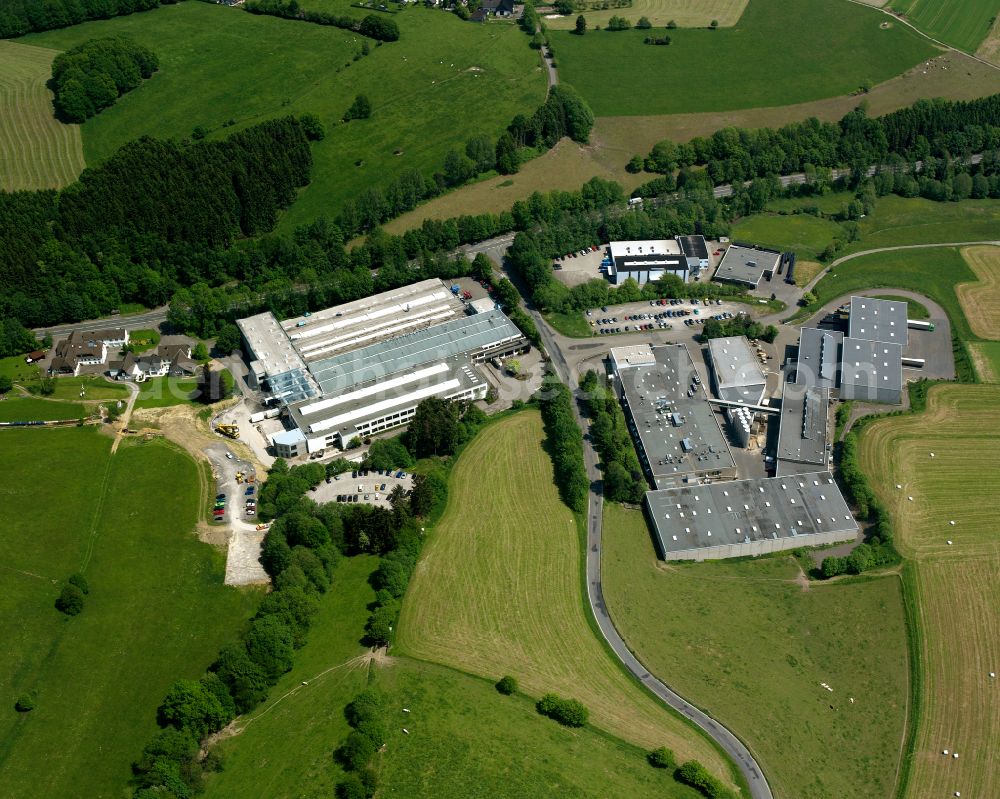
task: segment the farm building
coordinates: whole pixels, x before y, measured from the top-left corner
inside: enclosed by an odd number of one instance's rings
[[[858,527],[830,471],[817,472],[792,476],[721,482],[646,492],[645,501],[646,509],[654,531],[654,541],[661,557],[666,560],[699,560],[759,555],[777,551],[849,540],[857,537]]]
[[[780,252],[763,248],[742,246],[734,244],[728,248],[714,275],[715,280],[734,283],[751,288],[757,288],[762,279],[770,280],[776,272],[781,256]]]
[[[766,390],[766,378],[746,336],[734,336],[713,339],[709,341],[710,360],[712,365],[713,385],[716,395],[719,399],[751,405],[760,405]]]
[[[736,476],[736,465],[715,413],[708,401],[693,362],[686,348],[681,345],[654,347],[642,345],[612,349],[610,358],[613,377],[640,460],[652,485],[658,488],[671,487],[702,478],[732,478]]]
[[[271,402],[285,407],[289,429],[271,438],[276,450],[290,455],[316,452],[334,446],[343,447],[355,436],[366,436],[408,423],[421,400],[430,397],[472,400],[485,398],[489,385],[475,366],[495,357],[504,358],[527,350],[524,336],[499,309],[484,307],[478,312],[467,316],[466,307],[440,280],[429,280],[279,323],[268,313],[238,321],[251,365],[251,385],[262,390]]]
[[[636,280],[640,285],[657,280],[665,274],[674,274],[686,283],[690,273],[689,262],[676,241],[668,240],[649,240],[645,241],[632,241],[610,242],[608,250],[608,278],[612,284],[619,285],[629,278]]]

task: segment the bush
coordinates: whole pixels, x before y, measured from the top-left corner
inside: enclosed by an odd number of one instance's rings
[[[495,685],[497,691],[504,695],[513,695],[518,689],[518,683],[514,677],[508,675],[501,678]]]
[[[366,799],[367,793],[364,785],[359,777],[354,774],[348,774],[336,787],[336,793],[337,799]]]
[[[78,572],[71,575],[67,580],[68,584],[76,586],[84,595],[89,594],[89,583],[83,574]]]
[[[15,705],[15,711],[22,713],[26,713],[32,711],[36,705],[36,700],[34,694],[25,694],[17,698]]]
[[[308,139],[314,141],[322,141],[325,137],[325,129],[318,117],[312,114],[302,114],[299,119],[302,129]]]
[[[346,770],[357,771],[368,765],[377,750],[376,746],[372,739],[356,730],[352,730],[336,753],[338,760]]]
[[[674,774],[677,780],[698,790],[709,799],[728,799],[731,795],[724,785],[709,773],[705,767],[697,761],[686,761]]]
[[[667,769],[676,767],[676,760],[673,752],[665,747],[661,747],[648,753],[647,760],[652,766],[656,768]]]
[[[360,94],[356,96],[354,101],[348,110],[344,113],[343,120],[346,122],[355,119],[366,119],[370,117],[372,112],[371,102],[365,95]]]
[[[536,704],[536,708],[539,713],[553,719],[564,726],[575,727],[582,727],[586,723],[589,713],[585,706],[577,700],[569,699],[563,699],[554,694],[545,694]]]
[[[83,608],[84,602],[84,594],[76,585],[66,584],[62,589],[55,603],[55,607],[61,612],[69,616],[74,616],[80,613]]]

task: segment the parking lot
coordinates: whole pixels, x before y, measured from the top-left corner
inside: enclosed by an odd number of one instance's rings
[[[730,319],[739,314],[751,312],[752,308],[746,304],[715,300],[663,299],[638,302],[589,310],[585,315],[594,335],[606,336],[619,334],[658,330],[688,331],[696,334],[706,320],[714,318]]]
[[[388,497],[397,485],[407,492],[413,488],[413,474],[399,470],[384,472],[372,470],[367,472],[345,472],[318,485],[311,493],[312,499],[319,503],[335,502],[364,503],[386,508],[390,507]]]

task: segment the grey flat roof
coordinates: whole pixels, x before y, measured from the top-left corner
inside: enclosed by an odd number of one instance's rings
[[[749,248],[734,244],[728,248],[715,274],[715,279],[742,283],[756,287],[766,272],[776,270],[781,254],[775,251],[759,248]]]
[[[708,259],[708,250],[705,238],[701,235],[691,235],[689,236],[676,236],[675,238],[686,256],[701,259]]]
[[[692,397],[687,396],[697,370],[686,348],[677,344],[652,348],[656,363],[621,369],[618,374],[641,450],[640,454],[648,463],[649,470],[657,484],[662,479],[668,484],[679,478],[694,474],[735,469],[735,463],[713,408],[709,405],[703,384],[698,386]]]
[[[907,312],[907,304],[904,302],[851,296],[848,338],[895,343],[905,347],[908,341]]]
[[[735,336],[712,339],[708,342],[713,372],[720,399],[754,405],[760,402],[766,390],[766,378],[759,364],[758,359],[745,336]]]
[[[881,390],[900,391],[902,387],[902,348],[900,344],[857,339],[848,337],[843,340],[841,372],[841,385],[869,385]]]
[[[447,359],[437,359],[432,366],[408,372],[388,380],[377,380],[353,386],[351,391],[341,392],[340,396],[328,396],[321,399],[313,399],[298,403],[289,409],[291,418],[306,436],[313,438],[339,433],[346,440],[352,437],[359,424],[389,415],[415,405],[426,396],[447,397],[452,396],[483,383],[484,379],[470,363],[468,357],[454,356]]]
[[[662,553],[751,542],[775,538],[803,537],[802,545],[809,545],[808,535],[857,530],[857,524],[830,472],[821,471],[804,475],[723,482],[646,492],[646,504]]]
[[[340,305],[284,321],[280,325],[303,360],[310,363],[432,326],[465,314],[465,306],[440,279],[429,279]]]
[[[802,472],[804,467],[813,470],[827,468],[828,421],[830,389],[785,382],[780,411],[778,445],[776,456],[778,465],[776,473],[781,476],[790,472]]]
[[[325,395],[339,393],[353,386],[375,381],[429,363],[444,360],[460,354],[472,355],[479,351],[491,349],[506,341],[513,341],[522,337],[517,327],[498,309],[469,316],[464,316],[427,328],[311,363],[309,368]]]
[[[816,328],[801,328],[800,334],[795,377],[795,383],[801,385],[811,385],[831,389],[837,388],[840,359],[840,349],[844,336],[838,331],[823,330]]]
[[[286,333],[272,313],[267,312],[238,320],[237,324],[250,350],[250,360],[259,362],[261,371],[266,375],[273,395],[288,403],[316,395],[318,390],[301,357],[290,341]]]

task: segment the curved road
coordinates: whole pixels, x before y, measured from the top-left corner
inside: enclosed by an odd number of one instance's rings
[[[604,601],[601,577],[602,496],[598,458],[588,435],[583,435],[584,459],[590,484],[588,518],[586,572],[589,603],[602,634],[618,658],[641,683],[665,703],[706,732],[736,764],[749,786],[751,799],[774,799],[763,772],[746,746],[728,729],[703,711],[692,705],[650,673],[631,652],[613,624]],[[538,328],[544,345],[559,378],[573,390],[577,383],[574,375],[564,356],[557,338],[537,311],[529,310]],[[588,429],[578,407],[574,403],[574,415],[582,430]]]

